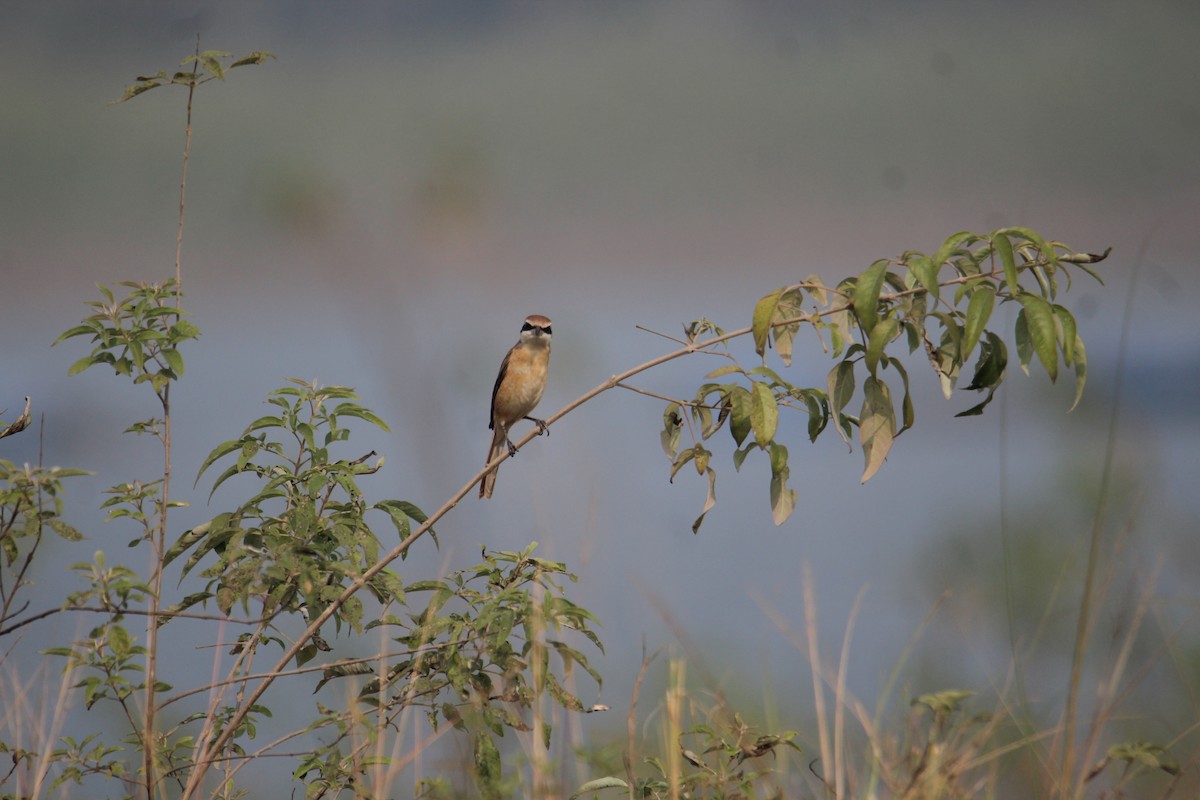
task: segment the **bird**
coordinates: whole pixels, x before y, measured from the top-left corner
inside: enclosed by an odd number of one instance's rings
[[[548,432],[547,422],[529,415],[541,400],[547,381],[547,370],[551,349],[551,319],[535,314],[527,317],[521,329],[519,341],[508,351],[502,362],[493,388],[489,421],[493,435],[485,464],[502,455],[506,446],[511,457],[518,451],[509,438],[509,432],[514,423],[526,418],[538,426],[539,434]],[[481,482],[479,497],[492,498],[498,467],[488,473]]]

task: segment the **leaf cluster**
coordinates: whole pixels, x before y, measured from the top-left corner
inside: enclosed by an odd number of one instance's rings
[[[907,367],[890,349],[899,341],[911,356],[919,351],[938,378],[946,398],[951,398],[963,370],[975,359],[966,390],[986,394],[983,400],[957,416],[982,414],[1003,381],[1009,361],[1008,345],[991,326],[996,305],[1011,303],[1018,306],[1013,334],[1019,365],[1026,372],[1037,363],[1054,382],[1062,366],[1075,369],[1077,405],[1086,381],[1087,355],[1074,315],[1056,299],[1071,283],[1071,268],[1100,280],[1092,265],[1108,256],[1075,252],[1024,227],[1012,227],[985,234],[962,232],[950,236],[931,254],[911,250],[894,259],[879,259],[865,271],[828,288],[815,276],[769,293],[756,304],[750,329],[760,364],[747,368],[727,350],[697,345],[695,350],[727,358],[730,363],[710,372],[691,400],[671,400],[663,413],[662,447],[672,461],[671,478],[688,462],[709,479],[708,499],[692,530],[696,531],[715,502],[715,475],[706,441],[725,426],[734,441],[733,464],[738,470],[750,452],[765,452],[771,468],[770,500],[774,522],[779,525],[796,510],[797,493],[790,486],[789,452],[777,438],[782,414],[793,411],[807,416],[807,436],[813,442],[831,425],[849,447],[856,433],[864,458],[863,483],[881,468],[896,439],[916,421]],[[802,328],[811,329],[825,350],[837,360],[822,388],[793,384],[768,364],[767,351],[773,347],[784,367],[791,366],[794,341]],[[685,424],[691,433],[692,447],[679,449]],[[860,397],[857,415],[850,410],[855,397]]]
[[[173,278],[160,283],[123,281],[118,284],[130,290],[120,301],[108,287],[99,285],[104,300],[87,302],[96,312],[59,336],[53,344],[75,337],[90,335],[94,346],[90,354],[77,360],[68,370],[68,375],[75,375],[93,366],[107,364],[119,375],[132,378],[134,383],[149,383],[161,400],[170,382],[180,378],[184,371],[184,360],[178,349],[181,344],[198,336],[199,328],[185,318],[185,312],[173,304],[178,298]],[[143,424],[142,432],[156,432],[155,426]]]
[[[420,611],[385,613],[365,626],[395,631],[391,640],[402,647],[391,664],[364,660],[327,666],[318,687],[355,676],[367,677],[356,693],[357,702],[392,725],[407,710],[421,707],[434,730],[446,722],[471,738],[476,780],[486,795],[505,781],[497,740],[509,730],[531,731],[528,715],[538,697],[547,695],[563,708],[583,712],[591,710],[567,687],[576,667],[587,673],[599,685],[602,679],[583,653],[559,634],[571,630],[602,650],[602,643],[591,628],[592,614],[566,598],[559,579],[575,580],[562,563],[534,557],[536,543],[521,551],[484,551],[481,564],[454,572],[441,579],[418,581],[405,586],[408,605],[416,595],[428,597]],[[310,790],[344,785],[371,764],[343,745],[355,720],[362,718],[361,726],[373,727],[372,717],[356,717],[353,711],[324,709],[320,727],[335,726],[339,734],[331,744],[302,758],[294,776],[310,781]],[[546,721],[536,733],[548,748],[553,729]]]
[[[380,558],[380,543],[365,519],[368,510],[384,511],[403,537],[409,528],[409,520],[426,518],[416,506],[399,500],[368,505],[356,480],[379,470],[384,460],[367,463],[373,452],[352,461],[335,457],[332,450],[349,438],[348,419],[360,419],[387,431],[384,421],[354,401],[357,397],[351,389],[292,380],[290,385],[272,392],[266,401],[277,410],[252,422],[237,439],[227,440],[212,450],[201,466],[197,480],[220,460],[233,460],[215,479],[210,496],[231,477],[245,475],[255,478],[259,487],[247,500],[183,534],[165,553],[164,565],[187,553],[181,575],[188,575],[211,553],[218,559],[200,573],[209,580],[204,590],[189,595],[169,611],[173,614],[212,599],[224,614],[237,605],[248,610],[251,599],[259,600],[267,617],[283,612],[319,613]],[[399,576],[385,569],[366,584],[380,601],[404,597]],[[362,601],[352,597],[333,616],[337,625],[362,631]],[[318,638],[296,658],[300,665],[312,657],[322,644]]]
[[[122,103],[160,86],[179,85],[193,88],[213,80],[225,80],[228,71],[238,67],[261,64],[270,59],[277,58],[274,54],[264,51],[253,51],[242,57],[235,58],[228,51],[208,50],[187,57],[179,64],[180,68],[172,73],[160,71],[151,75],[142,75],[135,78],[135,82],[126,88],[124,94],[112,103]]]

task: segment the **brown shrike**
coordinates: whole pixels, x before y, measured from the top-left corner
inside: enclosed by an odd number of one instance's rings
[[[551,319],[540,315],[529,315],[522,326],[519,340],[504,357],[493,390],[489,426],[494,432],[485,464],[502,455],[506,446],[511,457],[517,452],[508,435],[511,426],[521,419],[531,420],[540,428],[539,433],[546,433],[548,429],[545,421],[529,416],[542,397],[547,382],[547,370],[551,348]],[[479,497],[484,498],[492,497],[498,467],[486,475],[481,482]]]

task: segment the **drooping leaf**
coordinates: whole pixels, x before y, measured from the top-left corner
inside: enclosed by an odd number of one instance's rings
[[[865,467],[860,481],[864,483],[872,477],[882,465],[892,446],[896,429],[895,414],[889,390],[885,382],[869,376],[864,383],[864,399],[860,421],[860,442],[864,453]]]
[[[1074,349],[1075,343],[1078,338],[1077,325],[1074,317],[1066,307],[1055,304],[1053,308],[1061,333],[1061,346],[1065,366],[1071,366],[1074,358]]]
[[[701,513],[693,523],[692,528],[693,534],[696,534],[701,526],[706,515],[715,505],[716,501],[715,490],[715,485],[717,477],[716,472],[710,468],[707,470],[708,480],[708,486],[706,500]]]
[[[899,323],[897,319],[889,317],[878,320],[874,328],[869,331],[868,342],[865,359],[868,371],[871,375],[875,375],[877,366],[886,347],[898,333]]]
[[[925,256],[919,256],[909,260],[908,267],[917,285],[921,286],[935,298],[939,297],[940,289],[937,279],[938,270],[931,259]]]
[[[761,356],[765,355],[771,323],[774,321],[778,304],[785,288],[781,287],[760,299],[755,307],[752,323],[752,331],[756,352]]]
[[[961,352],[961,359],[965,362],[970,356],[985,329],[994,308],[995,292],[990,286],[979,286],[974,290],[968,302]]]
[[[846,406],[853,395],[855,388],[854,363],[845,359],[831,370],[827,379],[827,391],[831,414],[840,436],[846,444],[850,445],[849,439],[841,423],[840,418],[842,411]]]
[[[751,394],[744,387],[738,386],[731,390],[729,397],[730,407],[729,429],[736,445],[740,447],[752,429],[751,417],[752,405]]]
[[[1007,236],[1001,232],[995,232],[992,237],[992,243],[996,253],[1000,258],[1005,274],[1007,287],[1011,295],[1016,296],[1020,293],[1018,273],[1011,243]]]
[[[889,261],[881,259],[873,263],[858,279],[854,292],[853,307],[861,329],[869,333],[875,326],[878,320],[878,303]]]
[[[777,402],[772,391],[766,383],[759,381],[752,382],[750,418],[756,441],[760,447],[766,447],[774,438],[778,423],[778,409]]]
[[[1030,375],[1028,366],[1033,354],[1033,344],[1027,321],[1027,316],[1023,307],[1017,316],[1014,329],[1019,365],[1026,376]]]
[[[1076,389],[1074,399],[1068,411],[1073,411],[1076,407],[1081,399],[1086,381],[1087,371],[1087,358],[1086,349],[1082,340],[1077,334],[1073,348],[1074,360],[1074,368],[1076,376]]]
[[[1041,297],[1031,294],[1022,294],[1018,299],[1022,303],[1029,335],[1034,351],[1043,365],[1052,381],[1056,380],[1058,371],[1058,345],[1054,312],[1051,304]]]
[[[790,470],[788,460],[788,450],[781,444],[771,444],[770,453],[772,476],[770,486],[770,497],[774,524],[778,526],[787,520],[794,511],[797,497],[797,492],[787,486]]]

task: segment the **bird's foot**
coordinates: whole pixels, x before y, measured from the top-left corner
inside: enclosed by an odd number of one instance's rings
[[[507,449],[508,447],[508,453],[510,457],[515,457],[518,451],[518,449],[510,440],[506,439]]]
[[[530,416],[526,416],[525,419],[532,421],[537,425],[539,429],[538,434],[540,435],[544,434],[549,435],[548,425],[545,420],[534,418]]]

